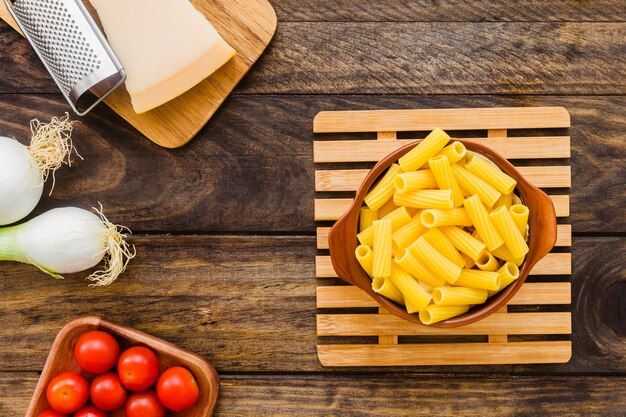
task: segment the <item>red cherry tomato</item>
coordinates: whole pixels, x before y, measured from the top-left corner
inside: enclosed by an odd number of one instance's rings
[[[73,372],[65,372],[60,374],[51,381],[47,388],[47,400],[50,406],[55,410],[61,413],[74,413],[84,406],[88,399],[89,391],[89,385],[86,379],[80,374]]]
[[[95,406],[104,411],[113,411],[123,406],[126,400],[127,394],[117,374],[111,372],[97,376],[92,382],[90,388],[90,394],[91,400]]]
[[[52,409],[47,409],[39,414],[38,417],[68,417],[64,414],[62,414]]]
[[[199,391],[197,383],[192,374],[186,369],[182,367],[173,367],[166,370],[159,378],[157,384],[157,394],[160,401],[167,408],[176,411],[181,411],[191,407],[198,401]]]
[[[118,363],[118,374],[123,385],[128,389],[134,391],[143,391],[148,389],[156,382],[158,375],[158,359],[153,351],[143,346],[137,346],[128,349],[121,354]]]
[[[93,406],[87,406],[78,411],[74,416],[75,417],[107,417],[107,414],[103,411]]]
[[[125,408],[126,417],[165,417],[165,409],[158,399],[156,394],[152,391],[147,391],[145,392],[140,392],[131,394],[128,399]]]
[[[74,348],[74,355],[80,367],[85,371],[94,374],[104,373],[112,369],[115,365],[118,359],[120,352],[120,348],[118,343],[114,337],[108,333],[101,331],[91,331],[85,333],[80,336]]]

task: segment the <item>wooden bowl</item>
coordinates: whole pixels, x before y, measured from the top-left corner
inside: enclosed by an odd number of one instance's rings
[[[490,298],[483,304],[473,307],[465,314],[431,325],[435,327],[456,327],[472,323],[488,316],[504,306],[521,287],[534,265],[552,249],[556,243],[557,229],[555,209],[551,200],[543,191],[532,185],[503,157],[485,145],[476,142],[453,139],[464,144],[467,149],[478,153],[492,160],[506,173],[517,181],[516,192],[529,209],[529,236],[528,241],[529,251],[525,260],[520,267],[520,277],[504,290]],[[409,314],[404,307],[374,292],[371,287],[371,279],[357,261],[354,253],[358,244],[357,233],[360,210],[365,196],[377,179],[395,162],[419,143],[417,140],[393,152],[380,161],[368,174],[361,185],[352,204],[346,213],[331,228],[328,239],[332,264],[338,276],[345,281],[360,288],[372,297],[378,304],[397,316],[421,325],[418,314]]]
[[[168,411],[166,416],[191,417],[207,417],[212,416],[216,405],[219,391],[219,378],[213,366],[201,357],[155,337],[122,325],[112,323],[95,316],[85,316],[72,321],[62,328],[54,342],[51,349],[27,411],[26,417],[35,417],[49,407],[46,398],[46,390],[49,383],[54,377],[65,371],[73,371],[85,375],[90,382],[93,376],[80,370],[73,353],[74,346],[79,336],[85,332],[93,330],[101,330],[112,334],[118,341],[122,350],[135,345],[143,345],[152,349],[156,354],[159,360],[159,373],[172,366],[182,366],[188,369],[194,376],[198,384],[200,393],[198,401],[192,408],[179,412]],[[111,417],[125,417],[123,408],[107,415]]]

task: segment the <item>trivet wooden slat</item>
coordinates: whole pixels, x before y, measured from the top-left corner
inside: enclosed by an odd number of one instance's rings
[[[571,300],[571,285],[568,281],[571,273],[571,226],[564,223],[569,215],[570,200],[564,188],[571,188],[571,169],[566,158],[570,158],[570,138],[546,129],[566,128],[570,126],[569,112],[559,107],[519,108],[357,111],[321,112],[315,117],[314,132],[340,134],[339,140],[327,140],[320,134],[314,143],[315,187],[317,194],[314,206],[315,220],[321,222],[317,230],[318,253],[316,257],[318,358],[324,366],[394,366],[556,363],[567,362],[571,356],[571,341],[565,340],[571,333],[571,313],[567,311]],[[398,138],[398,132],[415,132],[417,138],[436,127],[440,127],[462,136],[462,131],[471,130],[472,139],[483,142],[510,159],[531,182],[549,192],[559,217],[557,248],[534,267],[528,280],[507,306],[516,306],[514,312],[508,312],[507,307],[485,319],[464,327],[447,329],[418,326],[380,310],[375,302],[360,290],[337,279],[328,254],[328,229],[343,214],[352,200],[344,195],[356,191],[368,171],[364,164],[372,165],[387,154],[412,140]],[[372,133],[372,139],[364,139],[362,134],[350,140],[351,133]],[[511,129],[533,129],[531,137],[523,132],[512,133]],[[552,305],[547,312],[541,311],[541,306]],[[484,136],[478,137],[476,131],[483,130]],[[411,137],[413,133],[403,133],[403,137]],[[372,343],[371,337],[377,337],[378,343]],[[546,130],[544,137],[536,130]]]

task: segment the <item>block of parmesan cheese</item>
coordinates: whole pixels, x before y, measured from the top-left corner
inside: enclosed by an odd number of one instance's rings
[[[213,26],[188,0],[89,0],[96,10],[110,44],[123,66],[127,74],[126,87],[130,95],[134,110],[138,113],[146,112],[180,95],[194,86],[217,70],[235,55],[236,51],[222,38]]]

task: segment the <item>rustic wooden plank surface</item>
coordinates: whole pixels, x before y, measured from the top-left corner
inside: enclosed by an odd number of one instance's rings
[[[376,23],[282,23],[267,51],[237,89],[240,93],[395,94],[626,94],[626,45],[622,41],[626,35],[626,23]],[[34,56],[29,45],[4,23],[0,23],[0,50],[4,51],[0,70],[0,92],[57,92],[56,88]],[[7,49],[12,55],[5,55]]]
[[[269,416],[278,417],[335,415],[348,416],[462,416],[495,415],[506,417],[559,415],[565,417],[574,417],[583,414],[593,416],[620,416],[626,414],[626,379],[617,377],[582,377],[578,376],[526,377],[509,378],[494,376],[475,378],[463,378],[447,375],[425,375],[419,378],[396,375],[385,377],[352,377],[268,375],[254,376],[222,375],[219,401],[216,416]],[[0,413],[7,416],[23,415],[37,378],[36,374],[27,372],[11,373],[0,373],[0,393],[10,393],[11,397],[0,395]],[[450,401],[451,387],[453,387],[454,401]]]
[[[376,373],[390,370],[337,370],[322,368],[318,362],[315,349],[316,284],[313,261],[316,252],[314,236],[135,236],[138,255],[118,282],[107,288],[88,288],[80,273],[58,282],[24,265],[4,263],[0,275],[0,371],[40,371],[55,333],[67,322],[78,315],[100,314],[108,319],[138,328],[177,344],[210,359],[220,372],[339,372]],[[574,237],[573,249],[572,305],[551,307],[552,311],[573,311],[573,358],[568,364],[489,367],[431,367],[401,369],[397,372],[487,373],[599,373],[626,374],[626,323],[623,312],[626,289],[623,264],[626,251],[626,237]],[[523,306],[523,310],[542,312],[541,307]],[[558,276],[550,279],[557,282],[564,279]]]
[[[435,2],[428,0],[415,0],[408,2],[404,0],[342,0],[338,1],[318,0],[303,1],[299,0],[274,0],[272,3],[277,13],[279,21],[420,21],[428,22],[497,21],[623,21],[624,8],[620,1],[604,0],[589,2],[553,0],[534,0],[530,1],[520,0],[509,1],[503,0],[456,0],[441,2]]]
[[[555,135],[571,135],[572,159],[571,221],[574,232],[626,233],[626,217],[618,214],[626,204],[626,119],[626,98],[622,96],[583,97],[493,96],[429,96],[338,96],[237,96],[230,98],[207,127],[186,147],[172,151],[161,149],[148,142],[106,107],[98,108],[75,127],[75,143],[85,160],[76,159],[71,169],[58,170],[56,187],[52,196],[43,198],[36,212],[68,204],[89,208],[101,200],[112,219],[139,232],[177,231],[182,232],[298,232],[313,233],[314,166],[312,162],[312,140],[346,138],[335,134],[313,135],[311,125],[314,114],[323,109],[411,108],[543,105],[563,105],[571,112],[573,126],[567,132],[556,130]],[[0,114],[11,115],[0,119],[0,133],[23,140],[29,136],[29,119],[36,117],[43,119],[62,114],[68,108],[59,95],[21,95],[0,95]],[[550,193],[565,194],[569,189],[553,189]],[[344,166],[328,166],[335,169],[349,168]],[[481,132],[467,132],[471,137]]]

